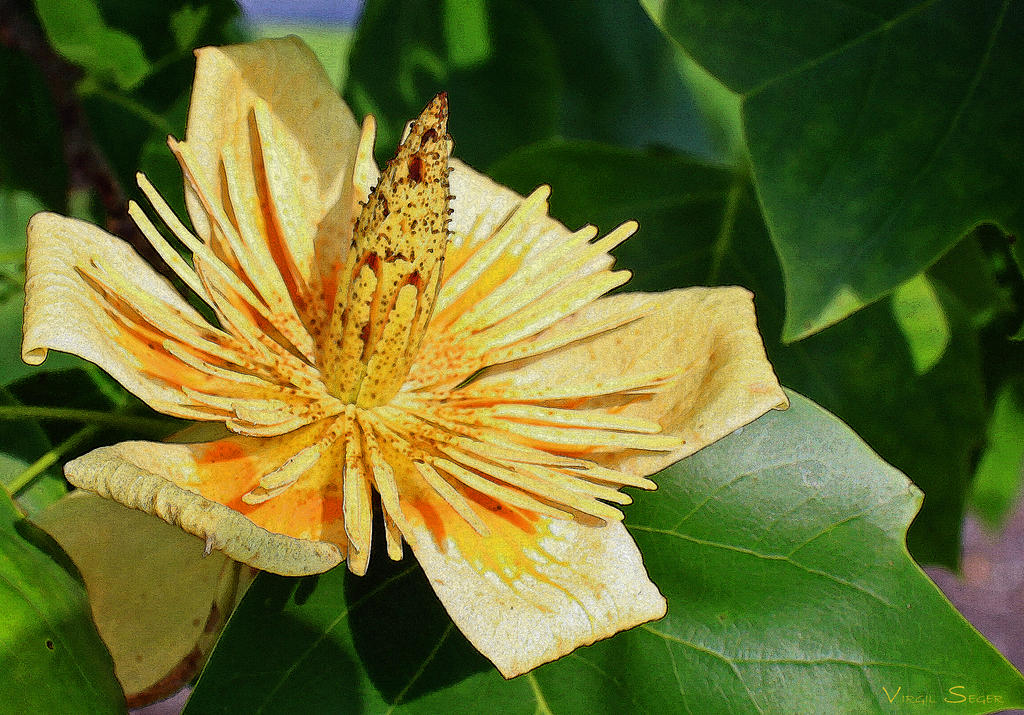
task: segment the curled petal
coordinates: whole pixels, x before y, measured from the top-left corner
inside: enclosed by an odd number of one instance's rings
[[[189,444],[127,442],[97,449],[66,464],[64,473],[73,484],[136,509],[151,513],[207,541],[207,548],[222,550],[228,556],[253,567],[285,575],[305,575],[326,571],[341,562],[347,550],[340,493],[336,494],[332,482],[336,431],[329,420],[280,437],[261,439],[231,436],[213,441]],[[244,498],[268,487],[281,487],[282,472],[292,471],[288,485],[272,498],[262,501]],[[323,458],[312,461],[304,450],[318,444]]]
[[[406,510],[409,525],[405,535],[436,592],[458,628],[508,679],[614,633],[664,616],[667,602],[647,576],[636,544],[620,522],[592,526],[542,516],[487,500],[483,495],[473,495],[475,507],[488,529],[486,536],[473,529],[443,501],[426,497],[410,502]]]

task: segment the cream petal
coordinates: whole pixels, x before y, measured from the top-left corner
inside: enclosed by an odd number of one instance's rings
[[[28,364],[41,364],[50,348],[73,353],[96,364],[155,409],[181,418],[203,420],[235,420],[244,425],[247,421],[238,414],[256,413],[270,398],[283,394],[279,382],[283,371],[260,355],[246,342],[211,325],[125,243],[87,222],[42,212],[29,222],[26,267],[26,295],[22,356]],[[317,417],[309,396],[317,394],[315,385],[307,390],[291,390],[290,403],[280,402],[280,412],[263,418],[260,427],[266,432],[296,419],[310,423]]]
[[[91,272],[104,272],[100,264],[129,285],[133,294],[118,297],[145,312],[158,313],[193,335],[184,336],[202,342],[197,330],[189,331],[187,325],[202,326],[206,321],[181,298],[173,288],[123,242],[91,224],[49,213],[40,213],[33,217],[28,228],[28,243],[26,263],[26,301],[23,332],[22,357],[29,364],[41,364],[50,349],[76,354],[101,367],[128,389],[152,406],[179,416],[202,419],[211,415],[195,408],[180,390],[147,372],[144,356],[131,355],[115,338],[124,331],[114,318],[117,312],[83,276]],[[182,363],[179,378],[195,372]],[[143,305],[135,304],[137,298],[143,300]]]
[[[237,146],[243,139],[237,128],[249,126],[249,116],[255,104],[265,102],[278,122],[277,128],[288,136],[296,175],[306,180],[297,188],[306,195],[308,204],[319,206],[321,217],[334,202],[323,199],[336,198],[338,177],[350,174],[360,134],[357,123],[313,53],[298,37],[289,37],[228,46],[202,48],[196,51],[197,63],[185,139],[195,153],[207,184],[219,185],[220,159],[223,146],[234,145],[241,156],[249,155],[249,146]],[[194,224],[203,236],[207,235],[206,216],[192,197],[189,212]]]
[[[223,455],[205,459],[203,455],[233,445],[293,441],[288,436],[269,440],[233,438],[213,443],[181,444],[127,442],[97,449],[65,464],[65,474],[71,483],[132,508],[152,514],[205,540],[208,548],[220,550],[229,557],[258,569],[291,576],[320,573],[337,565],[344,557],[343,527],[340,523],[340,499],[334,510],[333,541],[299,538],[263,528],[237,510],[244,507],[239,493],[233,500],[236,504],[228,506],[201,495],[203,471],[218,461],[224,462]],[[248,490],[245,481],[255,487],[270,467],[247,467],[253,473],[247,476],[230,464],[235,479],[220,480],[234,483],[240,493]],[[264,451],[287,452],[294,450],[293,444],[277,446],[263,445]],[[274,506],[286,506],[281,495]],[[239,448],[238,453],[244,458],[249,457]],[[261,463],[267,455],[256,455]],[[328,511],[317,504],[318,511]],[[293,528],[303,528],[297,522]]]
[[[652,474],[751,422],[770,409],[783,409],[789,404],[768,361],[756,323],[752,293],[740,287],[697,287],[654,294],[630,293],[603,298],[574,313],[535,338],[541,344],[558,344],[561,332],[577,337],[588,324],[602,325],[605,315],[637,315],[631,323],[490,370],[464,390],[467,395],[492,395],[494,400],[531,402],[552,399],[552,386],[572,384],[576,393],[573,406],[580,411],[614,405],[616,415],[643,419],[660,425],[660,436],[673,436],[683,441],[676,448],[665,451],[632,449],[595,453],[590,457],[600,464],[635,476]],[[637,375],[638,384],[653,382],[628,398],[609,398],[609,385],[622,389],[624,376]]]
[[[251,228],[259,229],[299,314],[314,338],[321,328],[332,304],[321,295],[333,291],[333,273],[339,269],[349,242],[354,192],[366,169],[356,165],[361,130],[311,50],[296,36],[238,45],[198,49],[197,65],[185,141],[175,147],[183,163],[187,161],[186,194],[188,210],[198,234],[225,256],[234,252],[227,235],[236,231],[222,219],[238,215],[232,204],[257,196],[260,215],[237,227],[259,266],[259,254],[267,251],[252,247]],[[270,283],[256,288],[275,299],[280,298],[280,281],[274,277]],[[221,175],[226,169],[230,181],[232,197]]]
[[[436,516],[447,508],[437,503],[430,521],[418,520],[415,505],[407,511],[413,518],[406,537],[432,586],[458,628],[508,679],[625,629],[662,617],[666,613],[667,602],[647,576],[636,544],[621,523],[615,521],[599,527],[536,516],[529,527],[512,527],[514,534],[494,528],[502,521],[491,513],[484,514],[493,535],[482,536],[458,521]]]

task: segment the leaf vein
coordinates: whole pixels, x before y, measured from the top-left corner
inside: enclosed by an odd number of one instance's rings
[[[255,712],[262,713],[267,705],[286,681],[290,679],[300,664],[314,652],[327,637],[348,615],[351,611],[359,607],[365,602],[387,588],[395,582],[411,574],[416,570],[416,566],[410,566],[409,568],[388,578],[364,596],[342,610],[336,618],[326,625],[322,632],[311,643],[293,662],[284,672],[276,684],[271,688],[267,690],[262,704]]]
[[[860,44],[876,36],[890,31],[895,27],[922,13],[941,0],[926,0],[889,20],[882,22],[839,46],[786,71],[768,79],[746,92],[744,96],[748,98],[762,91],[774,83],[802,73],[818,66]]]
[[[391,715],[402,702],[407,692],[422,675],[428,666],[436,657],[438,653],[450,635],[454,627],[454,622],[449,622],[437,643],[406,684],[397,695],[394,701],[388,709],[385,715]]]
[[[698,545],[727,550],[766,560],[784,562],[807,573],[823,577],[840,585],[859,591],[890,608],[896,608],[895,604],[891,603],[880,595],[861,585],[838,576],[806,565],[794,560],[787,555],[762,553],[749,548],[701,539],[690,535],[664,529],[660,529],[638,525],[634,525],[632,529],[654,533],[659,533],[681,539]]]
[[[530,686],[534,696],[537,706],[536,715],[554,715],[547,702],[534,673],[531,671],[526,674],[526,679]]]
[[[984,74],[990,63],[992,51],[997,37],[1002,27],[1011,0],[1005,0],[991,30],[985,49],[964,95],[953,114],[947,129],[937,143],[927,159],[900,193],[898,199],[876,229],[866,236],[863,241],[850,244],[846,262],[855,261],[869,251],[878,246],[887,228],[895,221],[898,214],[906,204],[910,195],[922,178],[927,174],[951,139],[979,85]]]
[[[710,656],[723,662],[728,666],[744,689],[748,698],[760,714],[765,712],[746,683],[734,660],[726,655],[675,636],[665,633],[645,624],[640,628],[668,641],[674,642]]]

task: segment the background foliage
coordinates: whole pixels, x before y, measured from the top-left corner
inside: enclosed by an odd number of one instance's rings
[[[736,282],[755,290],[762,334],[781,381],[833,413],[924,493],[906,543],[917,562],[956,566],[966,508],[998,527],[1019,497],[1024,453],[1024,252],[1017,240],[1024,217],[1024,11],[1012,1],[942,0],[809,6],[784,2],[461,0],[371,0],[356,28],[244,28],[231,1],[0,0],[0,307],[0,481],[29,518],[67,491],[58,465],[93,446],[127,438],[165,436],[179,425],[153,413],[97,370],[69,356],[53,355],[38,369],[19,360],[25,224],[41,208],[89,218],[139,246],[125,211],[137,170],[145,171],[174,206],[182,207],[180,175],[164,138],[183,135],[196,47],[298,30],[316,50],[357,115],[374,113],[379,121],[378,160],[389,157],[404,126],[437,90],[449,91],[457,156],[520,192],[550,183],[552,213],[572,228],[592,222],[605,231],[632,217],[643,227],[616,255],[635,275],[629,291]],[[314,582],[260,577],[239,609],[189,705],[189,712],[221,711],[225,692],[273,711],[306,711],[311,698],[346,699],[353,711],[505,708],[559,712],[612,704],[662,710],[679,703],[731,711],[894,711],[881,686],[940,694],[953,684],[1021,699],[1020,677],[956,615],[903,551],[903,532],[919,500],[902,476],[871,455],[836,419],[798,397],[791,413],[771,416],[661,475],[662,490],[641,498],[627,514],[655,580],[670,598],[670,617],[506,684],[454,632],[413,564],[379,564],[364,583],[335,571]],[[77,632],[75,659],[103,671],[109,659],[90,628],[76,579],[64,573],[62,616]],[[33,558],[0,563],[30,585],[55,551],[8,540]],[[801,527],[829,535],[799,564],[776,559],[799,545]],[[263,672],[293,672],[277,688],[249,672],[258,633]],[[826,602],[842,615],[821,629],[812,627]],[[61,665],[40,662],[35,682],[58,677]],[[770,474],[723,487],[770,462]],[[394,631],[385,644],[371,637],[381,621]],[[836,696],[827,705],[809,699],[817,686]],[[909,627],[914,638],[880,638]],[[634,672],[655,684],[641,692]],[[407,648],[395,664],[394,641]]]

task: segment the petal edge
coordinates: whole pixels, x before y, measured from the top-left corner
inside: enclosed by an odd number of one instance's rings
[[[438,546],[436,534],[428,523],[413,523],[406,536],[431,585],[455,623],[476,648],[493,663],[505,678],[512,678],[594,642],[665,615],[668,604],[646,573],[638,548],[625,527],[617,521],[597,528],[574,522],[540,517],[534,533],[522,533],[532,553],[520,554],[530,568],[508,575],[519,567],[506,565],[503,575],[471,561],[458,547],[487,549],[489,539],[503,537],[482,537],[466,530]],[[435,514],[447,508],[437,504]]]
[[[143,469],[119,454],[119,444],[97,449],[65,464],[65,474],[71,483],[132,508],[150,513],[203,539],[213,548],[223,551],[227,556],[259,569],[290,576],[308,575],[326,571],[342,562],[342,553],[337,546],[329,542],[305,540],[271,532],[257,525],[238,512],[174,484],[166,479]]]

